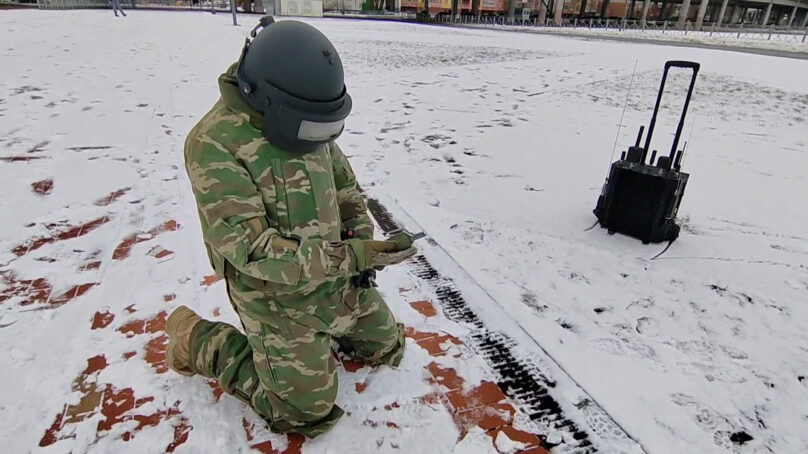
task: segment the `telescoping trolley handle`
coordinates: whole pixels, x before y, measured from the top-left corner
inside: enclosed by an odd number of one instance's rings
[[[693,71],[687,95],[670,153],[670,162],[674,162],[674,158],[684,124],[686,115],[698,72],[700,68],[700,64],[695,62],[685,61],[666,61],[664,71],[660,86],[656,103],[646,139],[643,154],[643,162],[647,155],[655,125],[665,85],[668,72],[671,67],[682,68],[691,68]]]

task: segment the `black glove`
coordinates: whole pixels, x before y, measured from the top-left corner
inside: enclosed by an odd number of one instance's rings
[[[352,282],[355,287],[360,288],[368,289],[374,287],[378,287],[375,281],[376,277],[376,270],[372,269],[368,269],[353,277]]]

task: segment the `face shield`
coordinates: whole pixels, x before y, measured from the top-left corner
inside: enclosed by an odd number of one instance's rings
[[[298,131],[297,138],[304,141],[319,142],[328,141],[332,140],[340,135],[344,128],[345,121],[341,120],[330,122],[320,122],[305,120],[305,119],[300,122],[300,126]]]

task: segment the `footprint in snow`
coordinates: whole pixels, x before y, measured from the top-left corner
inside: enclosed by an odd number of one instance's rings
[[[559,319],[555,321],[563,328],[574,333],[577,332],[576,326],[573,324],[569,322],[562,319]]]
[[[656,319],[649,317],[642,317],[637,319],[636,326],[636,331],[641,334],[650,337],[655,337],[659,335],[660,324]]]
[[[734,444],[734,437],[738,434],[727,431],[716,431],[713,436],[714,443],[730,452],[737,453],[742,452],[738,449],[738,445]],[[747,436],[751,441],[752,437],[751,439],[744,431],[738,433],[742,433]]]
[[[543,313],[548,309],[547,305],[543,304],[539,301],[534,293],[530,292],[524,292],[521,296],[522,303],[529,307],[537,314],[543,317]]]
[[[728,357],[734,360],[744,360],[748,359],[748,355],[741,350],[731,346],[722,345],[721,348]]]
[[[675,404],[686,409],[690,415],[691,419],[704,431],[713,433],[713,439],[715,444],[732,452],[739,452],[737,446],[743,443],[737,443],[733,442],[733,438],[738,439],[737,434],[742,433],[735,430],[729,420],[712,409],[698,402],[694,397],[680,393],[671,394],[671,401]],[[744,443],[752,439],[746,432],[742,432],[746,435]]]
[[[595,348],[602,351],[610,354],[624,356],[626,352],[623,342],[619,341],[615,339],[607,338],[599,338],[589,341],[590,345]]]
[[[689,356],[700,359],[707,362],[712,362],[714,359],[713,353],[715,349],[714,345],[701,340],[689,340],[691,341],[676,342],[674,347],[683,353]]]
[[[717,368],[713,363],[693,362],[689,363],[685,362],[679,362],[678,365],[682,373],[688,376],[696,378],[702,378],[710,382],[735,383],[745,383],[748,379],[740,373],[726,368]]]
[[[590,280],[585,276],[574,271],[570,272],[563,271],[559,271],[560,275],[572,281],[585,283],[586,284],[591,284]]]
[[[631,355],[636,358],[646,359],[650,359],[655,361],[656,351],[650,346],[636,340],[631,340],[627,342],[627,346]]]
[[[616,441],[624,442],[629,440],[626,434],[602,408],[595,403],[588,399],[584,399],[574,405],[583,413],[587,427],[599,437],[603,440]]]

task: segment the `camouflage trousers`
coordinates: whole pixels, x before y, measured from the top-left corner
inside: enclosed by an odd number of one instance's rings
[[[371,365],[398,365],[404,352],[404,332],[402,324],[398,324],[377,290],[349,287],[346,282],[331,283],[328,294],[321,291],[273,296],[228,279],[228,291],[231,302],[241,321],[246,335],[230,324],[204,320],[195,325],[190,338],[190,366],[194,372],[216,380],[223,390],[248,404],[277,432],[299,432],[311,438],[328,431],[344,413],[335,403],[337,392],[336,360],[331,350],[332,338],[357,359]]]

